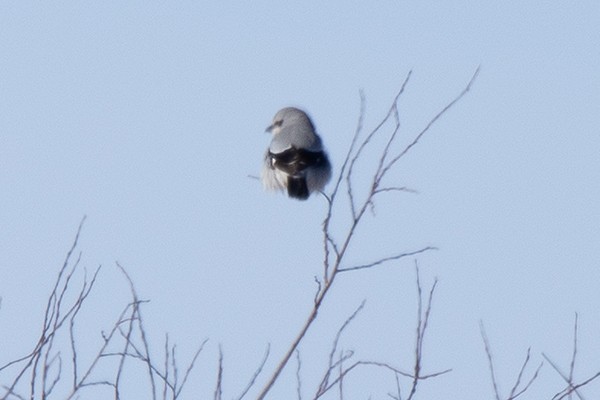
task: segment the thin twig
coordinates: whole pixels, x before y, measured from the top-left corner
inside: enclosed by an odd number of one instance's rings
[[[411,400],[416,392],[418,384],[421,378],[422,363],[423,345],[426,332],[432,307],[433,296],[437,285],[437,279],[435,279],[429,293],[426,309],[423,314],[423,309],[422,286],[421,286],[419,270],[417,261],[415,260],[416,281],[418,300],[418,311],[416,333],[415,355],[413,379],[411,388],[407,400]]]
[[[169,360],[170,352],[169,341],[169,337],[168,332],[165,336],[164,353],[164,374],[165,378],[163,381],[163,400],[167,400],[167,384],[169,377]]]
[[[570,367],[569,372],[569,382],[573,382],[574,376],[574,372],[577,354],[578,331],[578,315],[576,312],[575,314],[574,329],[573,350]]]
[[[371,268],[384,263],[406,257],[417,255],[431,250],[438,250],[438,248],[431,246],[426,247],[412,252],[407,252],[398,254],[393,256],[383,258],[368,264],[365,264],[351,267],[341,268],[338,269],[337,272],[345,272],[358,270],[363,269]]]
[[[181,392],[185,386],[192,370],[194,367],[195,363],[203,349],[205,345],[208,341],[208,339],[204,339],[204,340],[200,345],[198,349],[192,358],[192,359],[188,366],[184,375],[184,377],[178,389],[175,393],[175,398],[178,398]],[[175,363],[175,359],[173,356],[173,363]],[[173,369],[176,371],[176,368]]]
[[[300,352],[297,348],[296,351],[296,357],[297,365],[296,372],[297,392],[297,398],[298,400],[302,400],[301,378],[301,361]]]
[[[381,177],[400,159],[414,147],[420,140],[439,119],[471,90],[472,86],[480,72],[481,66],[478,66],[467,85],[460,94],[456,97],[434,116],[424,128],[417,135],[410,144],[405,147],[404,150],[391,160],[383,169],[380,175]]]
[[[500,400],[500,395],[495,375],[493,363],[493,359],[489,342],[487,335],[485,331],[484,325],[482,321],[480,321],[480,330],[483,342],[484,342],[485,350],[487,357],[489,365],[489,369],[491,376],[492,381],[496,400]]]
[[[221,345],[219,345],[219,355],[218,366],[217,377],[216,386],[214,394],[214,400],[222,400],[222,387],[223,365],[223,354]]]
[[[585,400],[583,396],[577,391],[578,388],[584,386],[584,384],[575,385],[572,381],[570,381],[568,376],[562,372],[554,362],[544,353],[541,354],[552,367],[561,377],[567,384],[567,388],[560,392],[556,394],[552,400],[561,399],[568,395],[575,394],[581,400]],[[586,381],[585,384],[586,384],[592,381],[598,376],[600,376],[600,372],[594,376]]]
[[[243,391],[237,398],[239,400],[243,399],[243,398],[254,385],[256,381],[256,380],[262,371],[268,359],[270,352],[270,345],[268,345],[262,360],[259,366],[255,371],[252,377],[246,387]]]
[[[600,371],[591,377],[584,381],[578,384],[574,385],[570,384],[569,387],[558,393],[551,400],[561,400],[570,395],[574,392],[580,399],[585,400],[576,390],[587,385],[599,377],[600,377]]]
[[[320,395],[324,394],[336,385],[338,384],[339,380],[344,378],[350,372],[360,366],[368,366],[382,368],[393,372],[398,374],[398,375],[413,379],[414,375],[400,370],[386,363],[373,361],[356,361],[349,367],[344,370],[336,379],[329,383],[327,387],[326,386]],[[442,371],[430,374],[420,376],[419,379],[421,380],[425,380],[437,377],[452,371],[451,369],[447,369]]]
[[[513,394],[511,392],[511,397],[507,400],[512,400],[517,398],[518,397],[522,394],[526,392],[537,378],[542,367],[543,367],[544,363],[540,361],[540,363],[532,376],[526,385],[519,391]]]
[[[331,374],[338,365],[340,363],[344,361],[341,354],[338,361],[334,362],[334,358],[338,348],[339,341],[343,332],[344,332],[349,325],[363,309],[366,302],[364,299],[359,306],[354,311],[344,322],[337,332],[335,337],[329,354],[327,367],[319,385],[317,392],[314,398],[320,397],[324,392],[324,388],[328,386],[329,381]],[[351,357],[353,353],[347,353],[345,360]]]
[[[135,287],[131,278],[125,269],[116,261],[116,265],[125,277],[128,282],[130,287],[130,291],[133,297],[134,301],[135,314],[138,316],[137,320],[141,338],[143,346],[144,346],[145,354],[148,366],[148,373],[151,385],[152,393],[152,399],[156,400],[157,393],[155,380],[152,371],[150,356],[149,346],[140,311],[137,307],[139,303],[139,298],[136,291]]]
[[[339,400],[343,400],[343,363],[345,359],[342,354],[344,352],[340,351],[338,363],[338,371],[340,378],[338,383],[339,399]]]
[[[27,371],[31,369],[30,388],[30,396],[32,399],[35,395],[35,386],[38,366],[42,356],[47,363],[50,351],[52,347],[52,341],[57,331],[62,325],[78,308],[78,303],[83,301],[91,289],[91,286],[87,292],[84,281],[84,287],[75,301],[73,306],[69,307],[65,315],[61,317],[62,302],[66,288],[79,263],[80,255],[69,270],[69,267],[73,253],[78,245],[79,239],[86,217],[84,216],[80,222],[73,242],[64,260],[47,301],[42,328],[38,341],[31,352],[0,367],[0,372],[14,365],[25,361],[25,363],[17,374],[10,386],[5,386],[6,392],[2,398],[4,400],[10,395],[15,395],[14,390]],[[46,365],[42,365],[42,374],[47,377]],[[42,382],[42,394],[44,391],[45,379]]]
[[[519,373],[508,397],[507,400],[513,400],[517,398],[528,390],[537,378],[541,369],[543,366],[543,362],[539,364],[535,371],[527,383],[520,390],[520,387],[524,373],[530,360],[530,347],[527,351],[525,359],[521,366]],[[495,374],[493,363],[493,359],[491,351],[491,347],[482,321],[480,321],[480,329],[482,338],[484,342],[486,354],[488,359],[489,367],[495,395],[497,400],[500,400],[501,396],[499,390]]]
[[[364,93],[361,89],[359,93],[360,99],[360,109],[359,116],[356,128],[350,145],[334,186],[331,196],[324,195],[328,203],[328,210],[323,222],[324,242],[323,241],[324,249],[324,271],[323,275],[325,284],[329,279],[329,267],[330,269],[329,256],[330,251],[328,244],[332,245],[336,254],[336,259],[340,259],[340,254],[336,244],[330,233],[330,224],[333,213],[333,206],[342,180],[345,175],[350,159],[359,136],[362,130],[364,119],[366,102]]]

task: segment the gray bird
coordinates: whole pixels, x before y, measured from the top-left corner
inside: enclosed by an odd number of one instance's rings
[[[323,148],[321,139],[316,133],[313,125],[307,114],[301,110],[291,107],[281,109],[275,114],[272,125],[267,128],[267,132],[271,132],[273,136],[269,147],[265,155],[261,178],[264,188],[270,190],[286,190],[290,197],[302,200],[307,199],[313,192],[322,190],[331,177],[331,166],[326,153]]]

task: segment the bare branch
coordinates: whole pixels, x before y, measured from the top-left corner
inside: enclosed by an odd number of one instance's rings
[[[360,157],[362,152],[384,125],[385,125],[392,115],[397,115],[397,103],[399,99],[404,92],[413,71],[409,71],[403,82],[399,91],[396,95],[389,110],[386,115],[381,121],[369,134],[363,141],[354,155],[351,160],[346,179],[348,187],[348,195],[351,200],[352,213],[355,220],[357,217],[357,213],[354,205],[351,178],[354,166],[356,162]],[[380,165],[387,154],[387,150],[397,132],[396,128],[382,156]],[[400,125],[397,122],[397,127]]]
[[[568,396],[570,396],[574,392],[580,399],[585,400],[576,390],[587,385],[593,381],[600,377],[600,371],[591,377],[584,381],[578,384],[573,385],[571,384],[565,389],[554,396],[551,400],[561,400]]]
[[[153,400],[179,397],[205,344],[205,340],[193,356],[181,379],[177,361],[176,346],[170,344],[167,334],[164,345],[164,360],[155,365],[141,312],[141,305],[146,301],[140,300],[131,278],[123,267],[117,262],[117,267],[129,284],[131,300],[106,332],[102,331],[102,343],[87,363],[78,353],[77,334],[79,329],[78,316],[98,277],[100,266],[88,282],[87,272],[79,289],[73,289],[82,254],[74,257],[84,221],[84,216],[46,302],[43,324],[36,344],[27,355],[0,366],[0,372],[14,366],[16,375],[0,400],[11,398],[46,398],[53,394],[63,376],[63,360],[68,360],[66,370],[72,373],[64,399],[79,398],[84,388],[103,387],[112,391],[115,399],[120,399],[128,381],[126,373],[132,365],[147,373]],[[433,117],[408,145],[399,152],[395,147],[401,132],[399,101],[409,82],[412,70],[406,75],[387,112],[375,127],[363,136],[366,103],[364,93],[360,91],[360,113],[356,128],[331,195],[322,193],[328,206],[323,222],[323,276],[315,278],[317,289],[312,307],[298,332],[258,395],[258,399],[263,399],[271,389],[295,352],[297,361],[297,397],[302,398],[300,371],[301,365],[299,347],[316,318],[339,273],[367,269],[435,249],[429,246],[416,251],[399,253],[364,264],[347,267],[346,252],[354,242],[355,234],[367,209],[375,210],[374,196],[385,193],[415,191],[406,187],[394,184],[382,184],[383,178],[441,117],[469,91],[479,71],[479,67],[462,92]],[[344,399],[344,381],[350,372],[359,367],[372,367],[393,372],[400,400],[400,377],[410,378],[412,386],[408,400],[412,399],[419,381],[444,374],[450,370],[427,375],[422,373],[423,343],[429,320],[436,280],[431,289],[425,306],[417,270],[419,304],[413,373],[407,373],[386,363],[364,360],[351,362],[355,352],[338,349],[341,335],[364,307],[364,301],[345,321],[334,338],[326,369],[315,399],[336,386],[339,390],[339,399]],[[355,187],[362,163],[368,148],[382,144],[379,157],[367,176],[370,181],[365,193],[357,193]],[[341,202],[351,216],[350,224],[339,231],[332,228],[335,206],[335,214]],[[270,351],[268,345],[264,358],[237,399],[242,400],[255,385],[266,364]],[[214,400],[223,400],[223,351],[219,345],[218,371],[214,395]],[[110,379],[96,377],[100,360],[105,360],[115,368]],[[529,358],[529,352],[511,395],[516,394]],[[572,382],[577,349],[575,344],[569,377]],[[65,326],[66,352],[62,348],[59,334]],[[348,204],[339,199],[338,193],[347,197]],[[24,394],[17,394],[23,388]]]
[[[38,368],[41,368],[42,377],[41,384],[42,394],[46,391],[48,365],[52,348],[53,338],[64,322],[78,309],[89,293],[93,284],[88,285],[84,280],[83,287],[78,297],[62,316],[64,294],[79,262],[80,256],[71,266],[71,258],[77,246],[85,218],[85,215],[80,222],[73,242],[66,256],[47,301],[42,328],[38,341],[30,353],[18,359],[11,361],[0,367],[0,372],[14,365],[25,362],[21,369],[17,374],[10,386],[6,387],[6,392],[2,398],[4,400],[10,395],[15,395],[14,390],[29,369],[31,375],[29,384],[30,392],[29,397],[35,397],[36,384],[38,373]]]
[[[349,359],[352,355],[352,353],[348,353],[343,358],[341,353],[340,353],[338,362],[334,362],[334,358],[337,351],[340,338],[342,334],[350,324],[362,310],[367,300],[363,300],[359,306],[355,310],[344,322],[337,332],[333,342],[331,350],[329,355],[327,368],[320,383],[316,394],[314,398],[316,399],[326,392],[324,390],[328,385],[331,374],[344,360]]]
[[[119,330],[121,324],[125,323],[132,318],[131,316],[133,312],[134,308],[132,304],[128,304],[121,313],[117,321],[111,329],[107,336],[103,334],[104,342],[97,353],[96,357],[92,360],[80,379],[76,382],[67,398],[70,399],[77,395],[79,389],[89,385],[88,379],[94,370],[99,360],[105,356],[105,351],[112,339]],[[115,388],[115,384],[111,383],[111,387]]]
[[[344,370],[336,379],[329,383],[329,385],[325,387],[320,395],[324,394],[337,385],[340,379],[344,379],[346,375],[360,366],[367,366],[376,367],[388,370],[398,375],[413,379],[415,378],[413,374],[408,373],[398,369],[386,363],[373,361],[356,361],[349,367]],[[448,369],[442,371],[430,374],[420,376],[418,379],[421,380],[425,380],[437,377],[452,371]]]
[[[365,264],[353,267],[339,268],[336,272],[345,272],[358,270],[363,269],[371,268],[384,263],[391,261],[398,260],[398,259],[416,255],[432,250],[438,250],[438,248],[430,246],[411,252],[407,252],[398,254],[393,256],[383,258],[368,264]]]
[[[339,358],[337,365],[338,364],[339,371],[338,371],[340,378],[338,383],[339,399],[339,400],[343,400],[343,363],[346,358],[342,355],[343,351],[340,351]]]
[[[221,345],[219,345],[219,352],[218,369],[216,386],[214,394],[214,400],[222,400],[222,386],[223,364],[223,354]]]
[[[524,373],[530,360],[530,348],[529,348],[516,380],[507,399],[508,400],[513,400],[526,392],[537,378],[543,365],[543,362],[539,364],[529,380],[520,390],[520,387]],[[489,362],[489,368],[496,397],[497,400],[500,400],[501,396],[498,387],[493,365],[493,359],[488,338],[482,321],[480,321],[480,325],[481,335],[484,342],[486,354]]]
[[[254,385],[258,376],[259,376],[262,371],[270,353],[270,345],[268,345],[263,358],[259,366],[254,373],[251,379],[244,390],[243,391],[236,399],[241,400],[248,392]]]
[[[83,309],[83,305],[94,287],[102,267],[96,268],[91,279],[84,268],[83,282],[78,290],[73,288],[81,259],[81,252],[75,260],[74,255],[82,228],[83,219],[80,224],[74,241],[59,272],[48,297],[40,336],[32,351],[27,355],[2,366],[0,371],[22,364],[11,384],[4,387],[5,391],[0,398],[49,398],[59,387],[58,383],[63,380],[63,353],[57,339],[63,330],[67,340],[66,347],[70,364],[66,370],[72,372],[67,393],[54,395],[65,399],[80,398],[82,389],[90,387],[103,386],[111,388],[116,399],[121,397],[121,387],[126,381],[124,374],[124,366],[127,360],[140,360],[147,369],[149,379],[152,385],[154,399],[156,395],[154,381],[157,376],[164,384],[162,399],[167,398],[167,390],[171,390],[173,400],[179,396],[206,341],[198,349],[187,368],[182,383],[178,381],[177,365],[175,361],[175,345],[170,354],[167,338],[165,360],[165,372],[163,373],[152,363],[139,307],[145,301],[139,300],[131,279],[121,265],[117,266],[129,283],[133,301],[125,307],[108,332],[102,332],[102,344],[86,365],[81,365],[81,360],[78,355],[77,336],[78,316]],[[114,381],[91,379],[101,359],[115,359]],[[17,385],[27,386],[25,396],[16,392]],[[114,352],[107,351],[109,347],[122,346],[120,351]],[[169,360],[173,373],[173,383],[169,382],[170,378]],[[29,381],[25,383],[23,378],[29,374]]]
[[[178,398],[181,392],[185,386],[187,382],[189,376],[191,372],[194,367],[196,361],[203,349],[205,345],[209,340],[205,338],[194,355],[185,372],[184,377],[176,392],[175,393],[174,398]],[[175,367],[175,358],[173,354],[173,367],[174,371],[178,371]],[[263,366],[266,359],[266,357],[264,362],[263,360]],[[268,351],[267,354],[268,356]],[[262,364],[261,367],[262,369]]]
[[[482,321],[480,321],[480,330],[483,342],[484,342],[485,350],[488,359],[489,367],[490,372],[494,390],[496,400],[500,400],[500,395],[495,375],[493,364],[493,359],[489,342],[484,326]]]
[[[56,386],[60,380],[62,375],[62,360],[60,357],[60,353],[59,353],[49,362],[48,367],[50,367],[57,359],[58,363],[58,370],[54,378],[50,384],[48,388],[44,388],[44,398],[46,398],[50,396],[53,390]]]
[[[301,378],[300,371],[301,373],[301,363],[300,352],[297,348],[296,350],[296,354],[297,366],[296,372],[297,390],[297,398],[298,400],[302,400]]]
[[[2,386],[7,392],[4,398],[8,398],[8,396],[13,396],[21,400],[26,400],[25,398],[12,390],[15,389],[8,386],[4,385]]]
[[[574,393],[581,400],[585,400],[583,396],[577,391],[577,389],[591,382],[599,376],[600,376],[600,372],[590,378],[581,384],[573,384],[573,382],[569,380],[569,377],[561,371],[555,363],[543,352],[542,355],[546,360],[568,385],[564,390],[556,394],[552,399],[553,400],[563,399],[565,397]]]
[[[577,354],[578,331],[578,315],[577,313],[575,314],[574,329],[573,350],[571,362],[569,372],[569,382],[573,382],[574,376],[574,372]]]
[[[396,400],[402,400],[401,391],[399,374],[398,373],[394,373],[395,380],[396,386],[396,390],[397,396],[392,395],[391,393],[387,395]]]
[[[315,294],[314,301],[315,305],[317,301],[320,293],[321,293],[322,286],[321,282],[317,276],[314,276],[314,280],[317,285],[317,290]]]
[[[145,354],[148,366],[148,373],[150,380],[152,392],[152,399],[156,400],[157,391],[156,390],[156,385],[152,371],[152,364],[150,356],[149,346],[140,311],[138,307],[140,303],[135,287],[131,278],[125,269],[117,262],[116,263],[117,266],[129,283],[131,293],[133,297],[134,301],[134,314],[131,316],[137,315],[138,328],[140,332],[141,340],[144,347]]]
[[[169,338],[168,334],[165,335],[164,356],[164,369],[163,392],[163,400],[167,400],[167,390],[168,386],[167,384],[169,377],[169,362],[170,354]],[[172,350],[174,354],[175,349],[173,348]]]
[[[328,203],[328,210],[323,222],[324,244],[324,282],[327,283],[329,279],[329,256],[330,252],[329,248],[329,244],[332,245],[336,254],[336,259],[340,259],[340,255],[334,240],[330,235],[330,224],[333,213],[333,206],[344,175],[345,176],[346,170],[358,138],[362,130],[365,112],[365,98],[364,93],[361,89],[360,94],[360,109],[358,122],[349,148],[339,173],[333,190],[330,197],[323,193],[323,194]],[[351,207],[353,207],[352,199],[350,198]]]
[[[411,150],[438,120],[451,108],[467,94],[470,90],[480,71],[481,66],[478,66],[467,85],[460,94],[456,97],[431,119],[427,125],[418,134],[409,145],[408,145],[383,168],[379,176],[382,177],[393,167],[395,163]]]
[[[340,267],[345,258],[346,253],[354,237],[355,232],[369,206],[373,207],[373,197],[378,194],[393,191],[404,191],[403,188],[394,186],[380,187],[381,180],[397,161],[412,148],[436,121],[459,101],[470,89],[479,71],[479,67],[465,88],[458,96],[442,109],[404,150],[388,162],[388,155],[401,126],[397,102],[404,92],[412,72],[408,73],[387,114],[373,130],[359,144],[359,137],[362,130],[364,114],[364,96],[361,91],[361,111],[357,128],[352,139],[341,169],[337,177],[331,196],[324,195],[328,205],[322,228],[324,256],[323,261],[323,276],[322,281],[318,280],[319,288],[314,300],[313,306],[295,338],[292,342],[258,396],[257,400],[262,400],[271,389],[315,320],[319,310],[333,284],[338,273],[368,268],[412,254],[417,254],[431,248],[426,248],[414,253],[403,253],[390,257],[381,259],[369,264],[344,268]],[[392,117],[396,125],[387,141],[380,158],[377,169],[373,175],[372,182],[365,199],[362,203],[358,204],[353,187],[353,179],[357,162],[376,135],[380,134],[382,128]],[[337,203],[337,195],[344,180],[346,184],[347,194],[352,221],[341,240],[337,240],[332,233],[331,224],[334,207]],[[335,255],[335,260],[330,257],[332,250]]]
[[[132,287],[132,291],[134,298],[133,308],[131,316],[126,322],[127,326],[125,334],[122,330],[121,324],[118,324],[119,330],[125,339],[123,352],[119,359],[119,362],[115,379],[114,389],[115,395],[115,400],[120,398],[119,390],[121,378],[126,359],[128,358],[127,356],[128,350],[132,343],[131,337],[134,327],[134,321],[139,318],[138,313],[139,309],[138,306],[139,304],[134,302],[137,300]]]
[[[329,367],[331,368],[333,365],[333,361],[334,355],[337,350],[340,338],[342,334],[346,329],[349,325],[357,316],[363,309],[366,303],[366,300],[363,300],[361,303],[354,311],[344,322],[336,334],[333,344],[332,349],[329,356]]]
[[[578,392],[578,389],[590,383],[600,376],[600,372],[599,372],[586,380],[578,384],[574,384],[574,373],[578,350],[578,315],[576,312],[574,321],[573,350],[568,375],[562,372],[554,362],[553,363],[546,354],[542,353],[542,355],[567,384],[566,388],[556,394],[553,398],[553,400],[562,399],[568,396],[570,399],[573,393],[580,399],[584,399],[581,393]]]
[[[431,311],[434,292],[437,285],[437,278],[434,282],[430,290],[426,308],[423,314],[423,301],[419,270],[417,261],[415,259],[416,284],[417,288],[418,300],[416,336],[414,369],[412,386],[407,399],[411,400],[416,392],[418,384],[421,378],[422,362],[423,346],[425,334],[427,330],[430,315]]]
[[[513,394],[511,390],[511,394],[508,400],[512,400],[517,398],[518,397],[522,394],[526,392],[537,378],[541,369],[544,365],[542,361],[540,363],[532,376],[526,385],[519,391]],[[523,366],[518,379],[520,379],[522,375],[522,371],[524,371],[526,366],[527,362],[524,362]],[[518,380],[514,387],[516,389],[518,389],[518,385],[519,383]]]
[[[383,187],[385,188],[380,188],[373,191],[373,195],[376,195],[381,193],[396,192],[404,192],[409,193],[418,194],[418,191],[415,190],[410,188],[404,187]]]

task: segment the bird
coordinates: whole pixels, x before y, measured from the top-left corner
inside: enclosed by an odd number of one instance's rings
[[[261,180],[264,188],[268,190],[281,191],[287,191],[288,197],[300,200],[306,200],[313,192],[321,192],[331,177],[331,165],[328,157],[323,147],[322,140],[316,132],[313,124],[306,112],[294,107],[286,107],[276,113],[271,124],[265,131],[272,133],[272,139],[264,157],[263,167],[261,173]]]

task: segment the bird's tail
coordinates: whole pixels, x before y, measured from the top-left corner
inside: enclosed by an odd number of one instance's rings
[[[306,200],[309,196],[309,192],[305,177],[299,177],[289,176],[288,179],[287,190],[288,188],[288,194],[290,197],[302,200]]]

